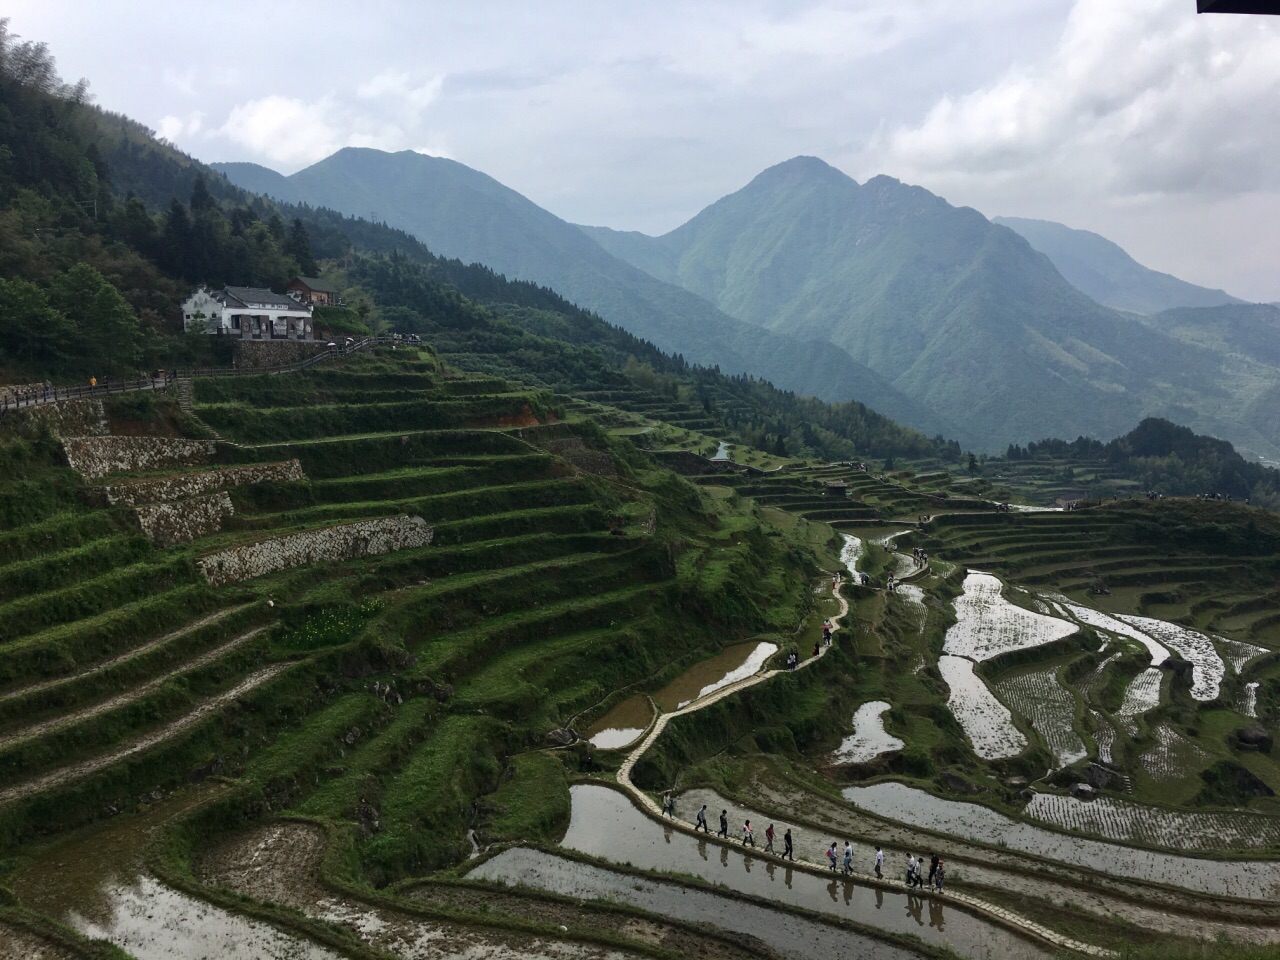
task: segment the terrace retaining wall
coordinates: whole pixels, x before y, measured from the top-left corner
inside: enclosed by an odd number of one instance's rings
[[[234,366],[239,369],[268,369],[279,365],[296,363],[327,350],[327,341],[309,340],[236,340],[234,344]]]
[[[165,468],[206,463],[215,453],[215,441],[123,436],[71,436],[63,438],[63,446],[70,466],[88,479],[96,479],[113,473]]]
[[[395,517],[376,519],[298,533],[231,548],[200,558],[197,564],[210,584],[217,585],[245,580],[294,567],[328,561],[339,561],[425,546],[432,542],[434,531],[421,517],[403,515]]]
[[[97,494],[108,505],[125,504],[134,506],[170,502],[226,490],[239,486],[278,482],[298,482],[306,479],[299,460],[295,459],[273,463],[243,465],[175,475],[156,479],[105,485],[97,489]]]
[[[0,435],[34,438],[45,430],[59,437],[68,435],[103,436],[109,432],[102,400],[97,398],[53,402],[8,411],[0,421]]]
[[[138,506],[134,511],[139,527],[157,546],[164,547],[186,542],[221,530],[223,521],[235,513],[228,493],[224,490],[179,500]]]

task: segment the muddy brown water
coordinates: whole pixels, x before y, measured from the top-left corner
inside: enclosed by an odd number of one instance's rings
[[[732,645],[713,657],[693,666],[655,694],[652,698],[663,712],[671,712],[736,681],[751,676],[759,671],[770,656],[779,648],[773,643],[758,641]]]
[[[228,787],[212,782],[175,796],[133,814],[113,818],[46,849],[16,875],[10,885],[21,904],[63,922],[89,937],[110,941],[139,960],[238,960],[249,957],[271,960],[341,960],[338,954],[261,922],[241,917],[165,886],[146,872],[143,860],[146,846],[157,829]]]
[[[640,694],[625,699],[608,711],[588,729],[585,736],[598,749],[618,749],[630,745],[642,735],[652,721],[654,710],[646,695]]]
[[[1202,893],[1258,900],[1271,900],[1280,894],[1280,861],[1236,861],[1199,858],[1147,850],[1074,836],[1030,825],[1006,816],[979,804],[943,799],[902,783],[885,782],[863,787],[849,787],[842,792],[845,798],[859,807],[886,818],[973,841],[995,845],[1124,878],[1152,882]]]
[[[926,943],[949,947],[965,957],[984,958],[1010,957],[1047,958],[1053,955],[1029,940],[939,900],[893,892],[834,877],[827,878],[804,871],[787,869],[780,860],[714,843],[656,824],[636,809],[625,795],[606,787],[591,785],[573,785],[571,821],[562,846],[608,860],[648,870],[682,873],[741,892],[857,922],[869,928],[918,937]],[[758,908],[730,901],[718,909],[704,911],[700,918],[726,929],[742,929],[743,917]],[[849,937],[846,932],[826,931],[817,923],[814,935],[826,950],[828,940]],[[689,897],[689,890],[673,886],[660,896],[675,902]],[[879,943],[867,955],[881,956],[889,947]],[[763,843],[764,823],[755,824],[757,841]],[[616,895],[609,884],[597,896]],[[710,822],[715,824],[719,811],[711,811]],[[731,823],[731,831],[741,826]]]

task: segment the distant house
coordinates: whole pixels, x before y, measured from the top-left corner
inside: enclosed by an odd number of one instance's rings
[[[288,296],[265,289],[241,287],[226,287],[213,292],[202,286],[182,305],[185,330],[200,329],[209,334],[259,340],[313,340],[312,307]]]
[[[340,304],[339,291],[330,284],[318,278],[302,277],[296,277],[288,283],[286,289],[289,294],[301,302],[317,306],[336,306]]]

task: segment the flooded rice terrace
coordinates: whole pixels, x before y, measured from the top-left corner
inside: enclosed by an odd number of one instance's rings
[[[890,933],[914,936],[927,943],[949,947],[965,957],[983,958],[1051,956],[1032,942],[935,898],[914,896],[786,868],[779,859],[710,842],[658,824],[639,812],[622,793],[600,785],[572,786],[572,818],[562,845],[592,856],[641,869],[690,875],[737,892],[855,922]],[[787,956],[910,957],[912,952],[817,922],[734,900],[730,897],[566,861],[548,854],[519,849],[507,851],[472,871],[472,877],[518,883],[580,897],[617,899],[666,915],[712,923],[719,928],[756,934]],[[763,845],[763,822],[756,829],[757,841]]]
[[[754,675],[778,649],[778,645],[768,642],[748,642],[727,647],[719,654],[695,665],[652,696],[659,708],[665,712],[672,712],[735,682]]]
[[[630,745],[642,735],[652,721],[654,710],[647,696],[638,694],[622,701],[608,711],[586,731],[585,738],[598,749],[617,749]]]
[[[853,717],[853,733],[844,739],[833,755],[834,761],[838,763],[865,763],[884,753],[900,750],[905,746],[904,742],[886,731],[883,722],[883,714],[891,709],[890,703],[882,701],[873,701],[860,705]]]
[[[879,816],[932,831],[1042,857],[1120,877],[1168,885],[1200,893],[1266,901],[1280,895],[1280,862],[1208,859],[1146,850],[1068,835],[1015,820],[978,804],[937,798],[927,792],[900,783],[886,782],[863,787],[848,787],[842,792],[845,798],[861,808]]]
[[[55,918],[87,936],[107,940],[140,960],[185,960],[189,957],[228,960],[250,957],[272,960],[339,960],[338,954],[258,921],[236,915],[173,889],[146,873],[142,859],[146,844],[156,829],[223,787],[213,784],[160,803],[137,815],[116,818],[43,852],[13,879],[12,888],[21,904]]]

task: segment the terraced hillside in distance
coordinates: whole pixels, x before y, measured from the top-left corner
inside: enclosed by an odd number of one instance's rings
[[[293,374],[196,377],[180,389],[81,402],[5,417],[0,582],[0,823],[7,841],[0,946],[14,955],[409,957],[791,956],[817,938],[849,957],[1043,956],[1179,950],[1209,935],[1268,951],[1279,937],[1279,769],[1270,757],[1280,670],[1276,583],[1280,528],[1273,514],[1240,503],[1130,499],[1066,510],[1006,507],[990,478],[956,476],[942,464],[799,460],[724,441],[714,431],[752,407],[724,387],[708,401],[635,382],[551,387],[510,360],[443,337],[437,347],[384,346]],[[947,890],[907,894],[900,879],[907,854],[943,857]],[[833,838],[853,842],[852,877],[831,881],[823,854]],[[724,809],[729,837],[692,837],[695,815],[705,802],[712,834]],[[871,875],[874,843],[890,856],[883,881]],[[751,819],[757,847],[743,851],[742,821]],[[798,862],[777,859],[788,828]]]

